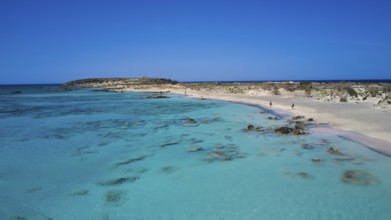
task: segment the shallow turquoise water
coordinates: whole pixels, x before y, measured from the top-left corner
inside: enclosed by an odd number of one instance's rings
[[[363,146],[331,134],[319,133],[297,136],[282,136],[270,131],[260,132],[248,132],[244,130],[248,124],[273,128],[287,124],[286,120],[271,121],[266,118],[271,114],[260,114],[261,108],[239,104],[209,100],[200,100],[169,94],[170,99],[146,99],[149,93],[104,93],[85,90],[66,92],[56,92],[56,87],[33,87],[8,88],[1,87],[0,99],[0,219],[15,219],[19,216],[33,219],[236,219],[391,219],[391,158],[374,152]],[[348,170],[364,171],[364,184],[343,183],[342,176]],[[337,148],[342,154],[331,154],[326,151],[330,147]],[[313,158],[320,158],[321,162],[312,162]],[[15,89],[22,93],[11,94]]]

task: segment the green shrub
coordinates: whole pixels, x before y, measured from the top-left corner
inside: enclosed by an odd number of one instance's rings
[[[345,89],[350,96],[358,97],[358,93],[351,87],[346,87]]]
[[[370,94],[371,97],[376,97],[379,93],[379,89],[376,87],[369,87],[368,90]]]
[[[280,95],[279,88],[276,86],[274,86],[273,89],[273,94],[276,95]]]

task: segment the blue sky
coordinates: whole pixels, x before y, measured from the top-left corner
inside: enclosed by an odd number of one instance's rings
[[[286,1],[272,0],[210,1],[175,1],[165,0],[155,1],[143,0],[135,1],[39,0],[0,0],[0,84],[27,83],[60,83],[75,79],[95,77],[164,77],[181,81],[280,80],[351,79],[391,79],[391,1],[368,0]]]

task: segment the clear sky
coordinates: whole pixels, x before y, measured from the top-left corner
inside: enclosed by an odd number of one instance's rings
[[[95,77],[163,77],[183,81],[280,80],[349,79],[391,79],[391,0],[310,0],[306,1],[294,0],[281,1],[273,0],[204,1],[168,0],[151,1],[147,0],[108,1],[66,0],[0,0],[0,84],[27,83],[60,83],[75,79]]]

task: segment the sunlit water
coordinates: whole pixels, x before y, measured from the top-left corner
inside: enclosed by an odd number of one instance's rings
[[[353,219],[391,219],[391,158],[377,153],[361,145],[330,134],[312,132],[307,135],[279,135],[266,128],[288,125],[287,120],[267,120],[273,114],[259,114],[264,110],[257,107],[220,101],[191,99],[179,95],[167,94],[168,99],[147,99],[150,93],[108,93],[85,90],[65,92],[56,92],[57,87],[0,87],[0,219],[53,219],[57,220],[84,219],[110,220],[115,219],[226,219]],[[263,132],[244,130],[250,124],[265,128]],[[329,146],[338,149],[339,153],[327,153]]]

